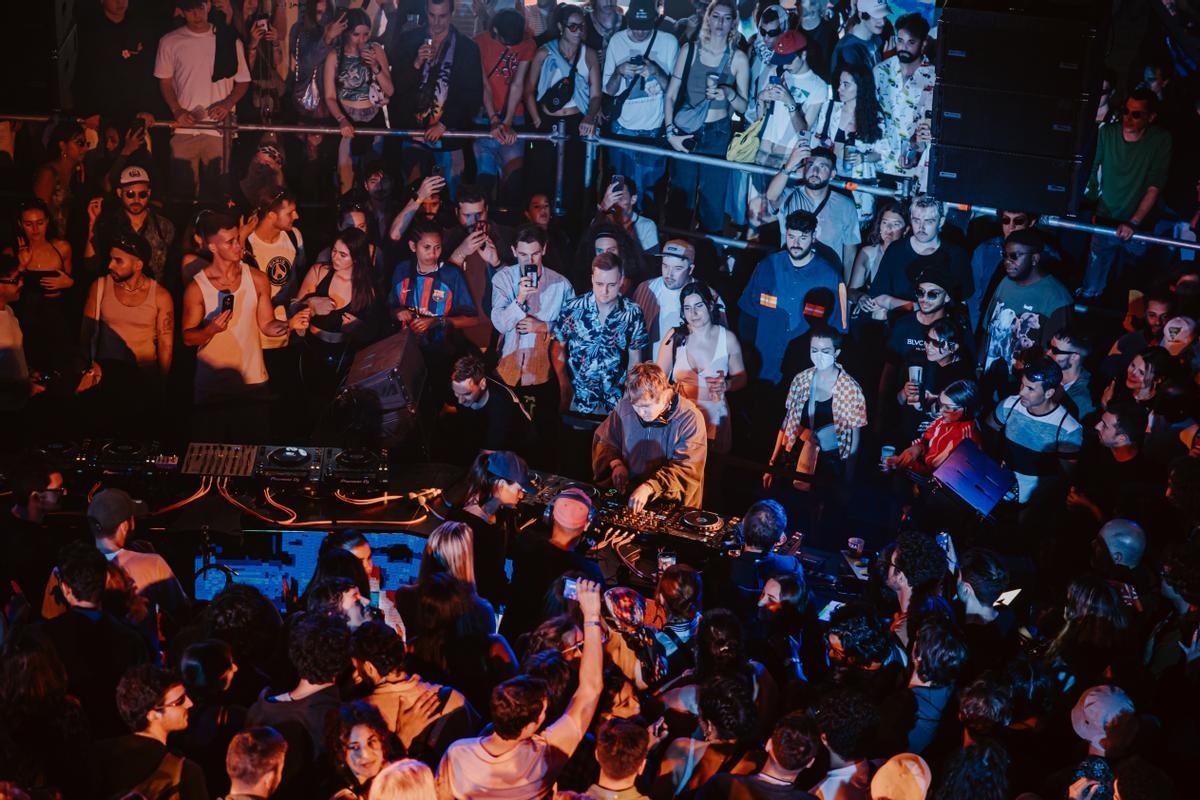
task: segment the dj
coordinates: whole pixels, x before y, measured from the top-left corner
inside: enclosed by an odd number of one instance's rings
[[[694,404],[671,388],[662,369],[654,363],[640,363],[630,368],[626,379],[625,394],[594,434],[592,452],[593,473],[598,484],[612,486],[623,493],[631,486],[629,506],[640,511],[651,499],[662,498],[697,507],[702,501],[704,468],[707,454],[707,434],[703,416]]]

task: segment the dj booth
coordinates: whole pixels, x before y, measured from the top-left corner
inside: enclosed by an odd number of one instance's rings
[[[426,537],[462,499],[465,468],[437,463],[400,463],[385,450],[303,446],[192,443],[176,452],[155,442],[92,439],[44,445],[39,451],[62,471],[67,489],[63,511],[52,516],[50,524],[79,525],[88,499],[102,487],[122,487],[144,506],[134,533],[165,556],[189,592],[199,600],[210,599],[231,580],[252,584],[278,602],[295,587],[303,588],[314,570],[321,538],[329,530],[355,528],[370,541],[384,589],[415,581]],[[703,571],[713,560],[737,555],[740,548],[739,518],[667,502],[654,502],[642,510],[631,509],[620,493],[550,473],[532,472],[535,491],[524,496],[516,512],[521,532],[540,521],[552,500],[569,487],[589,494],[595,511],[586,538],[609,558],[617,558],[620,581],[649,592],[657,578],[660,554],[669,553]],[[866,571],[852,555],[805,549],[802,535],[796,532],[779,549],[803,560],[810,589],[828,600],[861,593]]]

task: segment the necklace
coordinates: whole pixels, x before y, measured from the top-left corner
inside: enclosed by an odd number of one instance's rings
[[[118,288],[127,293],[132,294],[136,293],[144,287],[144,276],[139,276],[137,284],[132,286],[132,288],[127,288],[126,285],[130,281],[120,282],[116,284]]]

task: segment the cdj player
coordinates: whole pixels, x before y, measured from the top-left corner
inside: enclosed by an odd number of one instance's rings
[[[348,449],[325,448],[322,467],[322,479],[327,491],[339,491],[356,495],[383,492],[388,488],[388,451],[358,448]]]
[[[738,520],[707,511],[683,506],[667,501],[654,501],[643,510],[634,510],[627,505],[626,498],[613,489],[601,490],[594,486],[549,473],[533,473],[532,478],[536,492],[525,497],[521,503],[527,506],[543,509],[561,492],[570,488],[582,490],[592,497],[595,513],[591,529],[600,532],[632,533],[658,536],[673,540],[691,543],[715,550],[724,548],[734,537]]]
[[[273,488],[298,490],[310,495],[317,495],[322,474],[322,448],[295,446],[262,446],[258,450],[254,471],[255,477],[264,482],[266,486]]]

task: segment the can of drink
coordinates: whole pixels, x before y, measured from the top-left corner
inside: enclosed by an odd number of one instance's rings
[[[674,566],[677,562],[677,556],[673,551],[660,550],[657,556],[658,573],[662,575],[669,567]]]
[[[892,468],[886,464],[886,459],[893,457],[896,451],[895,447],[890,445],[881,446],[880,457],[880,468],[885,471],[888,471]]]
[[[850,537],[847,541],[847,550],[856,558],[861,558],[865,549],[865,540],[859,537]]]

